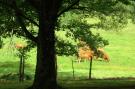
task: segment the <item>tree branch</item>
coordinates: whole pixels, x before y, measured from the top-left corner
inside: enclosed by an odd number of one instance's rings
[[[39,27],[39,24],[38,24],[30,18],[28,17],[27,17],[21,13],[20,14],[21,16],[27,20],[28,20],[35,25]]]
[[[36,44],[37,42],[37,37],[34,37],[27,29],[22,19],[16,11],[15,10],[16,16],[20,25],[22,29],[25,33],[27,38],[35,42]]]
[[[21,13],[20,11],[19,14],[21,16],[35,25],[39,27],[39,23],[38,25],[35,21]],[[0,1],[0,3],[8,7],[13,9],[14,11],[15,9],[15,7],[14,6],[2,1]]]
[[[15,12],[15,16],[16,16],[19,23],[22,29],[26,35],[27,38],[35,42],[36,44],[37,42],[37,38],[32,35],[27,29],[22,19],[20,14],[21,12],[17,6],[15,1],[14,0],[14,5],[12,7],[14,8]]]
[[[77,0],[75,1],[68,7],[64,9],[60,12],[58,13],[57,17],[58,17],[62,14],[68,11],[75,5],[78,3],[79,3],[80,0]]]
[[[86,9],[90,7],[85,7],[79,6],[77,7],[72,7],[71,10],[77,9],[78,10],[89,11],[91,10]]]

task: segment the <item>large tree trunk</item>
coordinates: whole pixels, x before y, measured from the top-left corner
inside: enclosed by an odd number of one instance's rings
[[[57,89],[57,75],[55,55],[55,33],[54,28],[55,30],[55,24],[57,20],[57,15],[59,7],[58,5],[59,1],[60,0],[41,0],[41,5],[39,13],[39,30],[38,35],[37,52],[37,62],[35,76],[34,82],[32,88],[33,89]]]
[[[33,85],[33,89],[56,89],[57,86],[56,75],[55,61],[54,54],[55,50],[54,52],[54,47],[49,44],[49,42],[47,43],[43,45],[44,44],[39,44],[37,48],[37,60],[38,58],[37,62],[35,75],[35,79]],[[42,48],[43,47],[45,48]]]
[[[41,17],[40,20],[40,25],[38,37],[37,53],[37,63],[35,75],[34,85],[33,83],[34,88],[32,89],[55,89],[55,88],[57,85],[56,79],[56,75],[55,60],[56,62],[55,57],[55,42],[54,29],[54,25],[53,23],[49,24],[46,25],[47,20]]]

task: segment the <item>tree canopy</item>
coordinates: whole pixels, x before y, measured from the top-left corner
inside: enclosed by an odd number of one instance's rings
[[[111,30],[113,29],[117,31],[123,27],[128,23],[128,19],[132,19],[134,21],[133,17],[134,11],[134,4],[133,0],[101,0],[63,0],[63,1],[59,10],[57,14],[59,18],[58,22],[56,25],[56,30],[64,30],[62,29],[68,30],[66,36],[74,38],[74,40],[76,40],[85,34],[85,36],[88,30],[89,32],[91,28],[102,28],[107,30]],[[33,0],[35,1],[29,0],[12,0],[9,2],[6,0],[1,0],[0,2],[1,6],[0,11],[1,11],[0,16],[0,34],[4,37],[11,36],[11,34],[15,34],[17,36],[23,36],[35,42],[38,34],[39,21],[38,10],[40,2],[40,0]],[[63,45],[71,47],[75,46],[70,43],[66,42],[58,37],[57,38],[58,46],[57,50],[61,48],[59,46],[60,44]],[[94,24],[89,24],[84,20],[88,18],[96,18],[100,21],[99,22]],[[87,40],[100,40],[97,38],[91,39],[93,38],[89,36]],[[17,12],[20,16],[18,18],[16,15]],[[88,33],[92,34],[91,32]],[[91,44],[94,42],[90,43]],[[61,52],[56,52],[59,53]]]

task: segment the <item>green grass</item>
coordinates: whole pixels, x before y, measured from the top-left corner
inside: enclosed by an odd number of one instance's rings
[[[127,28],[123,29],[121,32],[117,32],[100,30],[93,30],[94,33],[100,33],[102,37],[103,37],[108,40],[110,44],[104,48],[107,53],[109,54],[110,58],[110,62],[100,61],[93,61],[92,74],[92,78],[97,80],[93,80],[91,81],[85,79],[88,79],[89,69],[89,63],[88,61],[82,62],[80,64],[76,62],[74,62],[75,74],[75,79],[79,80],[80,79],[82,81],[78,82],[73,79],[72,68],[72,59],[74,60],[77,58],[73,56],[68,57],[66,56],[58,56],[58,80],[60,80],[60,83],[63,84],[68,84],[63,86],[67,86],[73,83],[73,85],[81,85],[83,81],[84,83],[83,87],[84,86],[86,85],[84,84],[91,83],[87,85],[95,86],[97,86],[93,84],[97,84],[98,86],[98,81],[100,86],[103,84],[106,84],[107,82],[111,82],[112,86],[116,84],[117,85],[119,85],[118,81],[119,82],[123,84],[123,85],[129,83],[129,85],[133,83],[135,83],[134,80],[129,82],[129,79],[122,81],[124,80],[98,80],[99,79],[108,79],[112,78],[116,79],[123,78],[121,79],[130,78],[135,78],[135,33],[135,29],[134,31],[135,25],[133,24],[129,24]],[[10,39],[8,38],[4,40],[5,46],[1,49],[0,50],[0,77],[6,74],[11,73],[18,73],[19,62],[19,58],[16,56],[15,55],[16,51],[14,51],[12,47],[9,46]],[[29,56],[27,60],[26,61],[25,73],[32,76],[34,75],[35,64],[36,60],[36,50],[35,48],[28,52]],[[7,83],[7,87],[2,83],[0,83],[0,89],[18,89],[17,87],[23,87],[19,89],[21,89],[22,89],[28,85],[26,84],[22,84],[15,83],[11,84]],[[17,42],[21,39],[18,38],[14,38],[14,41]],[[97,83],[92,83],[95,82]]]
[[[135,31],[134,29],[135,25],[133,24],[129,24],[128,27],[123,29],[122,31],[118,32],[109,31],[99,30],[93,30],[94,33],[100,33],[102,37],[103,37],[108,40],[110,44],[104,48],[107,53],[108,53],[110,57],[110,61],[109,63],[102,61],[93,61],[92,77],[95,78],[110,78],[114,77],[118,78],[129,77],[135,77],[135,42]],[[58,57],[58,65],[60,73],[60,77],[62,77],[64,75],[64,71],[66,75],[63,77],[67,76],[71,77],[72,76],[72,72],[71,59],[75,59],[75,57]],[[88,77],[89,69],[89,62],[83,62],[79,64],[75,62],[74,64],[75,70],[75,76],[78,78],[82,77],[82,76],[86,78]],[[69,74],[71,75],[68,75]]]
[[[24,83],[20,83],[17,81],[4,81],[6,82],[0,81],[0,89],[25,89],[29,86],[31,85],[31,81],[25,81]]]
[[[58,83],[63,87],[65,88],[63,89],[134,89],[135,79],[101,79],[85,80],[79,80],[75,79],[77,80],[59,80]],[[25,81],[22,83],[17,82],[19,81],[0,81],[0,89],[25,89],[31,85],[33,83],[30,81]]]
[[[102,37],[103,37],[108,40],[110,44],[109,45],[105,47],[105,51],[109,54],[110,58],[110,62],[109,63],[102,61],[93,61],[92,76],[94,78],[101,78],[120,77],[135,77],[135,67],[134,69],[135,63],[135,56],[134,58],[135,52],[135,38],[134,34],[135,34],[134,26],[135,28],[134,24],[129,24],[129,26],[121,31],[122,32],[118,32],[99,30],[93,30],[94,33],[100,33]],[[10,43],[11,39],[6,39],[4,40],[5,46],[1,49],[0,50],[0,75],[10,72],[18,72],[19,60],[20,59],[16,56],[15,55],[16,51],[13,50],[12,46],[10,46]],[[62,56],[58,56],[58,69],[59,75],[58,77],[60,78],[64,76],[64,77],[68,77],[72,78],[72,64],[71,66],[72,61],[70,60],[75,59],[77,58],[75,57],[70,57]],[[78,77],[82,77],[82,76],[86,78],[88,77],[89,69],[89,62],[83,62],[79,64],[76,62],[74,62],[75,72],[75,76]],[[29,57],[26,61],[28,66],[26,68],[26,73],[29,73],[34,74],[34,70],[36,57],[36,50],[35,48],[28,52],[29,56]],[[14,38],[14,42],[16,43],[20,41],[21,42],[19,38]],[[56,34],[60,34],[59,32]],[[63,36],[62,34],[59,36]],[[62,31],[61,33],[63,33]]]
[[[128,79],[130,80],[125,79],[127,80],[121,79],[117,79],[119,80],[115,79],[116,80],[113,79],[99,80],[101,79],[95,79],[93,80],[80,80],[82,81],[78,80],[74,80],[70,81],[72,80],[67,81],[63,81],[59,82],[62,83],[60,84],[69,89],[98,89],[96,88],[101,89],[112,89],[110,88],[117,89],[125,89],[126,87],[132,87],[133,88],[135,81],[131,79],[132,80]],[[128,88],[130,89],[132,88]]]

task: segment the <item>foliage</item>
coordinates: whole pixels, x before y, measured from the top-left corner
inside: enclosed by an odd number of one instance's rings
[[[62,30],[66,31],[65,36],[68,38],[72,39],[74,42],[75,43],[71,42],[70,44],[74,44],[75,47],[73,48],[74,47],[70,48],[73,50],[73,52],[70,53],[72,54],[74,53],[75,55],[76,52],[74,52],[75,49],[77,52],[78,45],[78,44],[81,38],[86,44],[87,44],[94,50],[95,50],[99,47],[103,47],[109,44],[107,40],[103,39],[100,35],[101,34],[93,34],[91,31],[91,24],[88,24],[86,20],[85,21],[85,17],[81,16],[79,16],[76,14],[72,14],[72,17],[68,15],[71,15],[71,13],[67,13],[67,16],[63,15],[65,16],[61,17],[61,22],[59,23],[61,23],[59,28]],[[64,52],[67,51],[69,50],[65,50]],[[66,40],[65,42],[67,43]],[[64,41],[63,42],[64,44]]]
[[[107,16],[103,17],[105,18],[101,17],[101,21],[99,25],[99,27],[103,29],[108,30],[117,31],[115,32],[119,31],[127,25],[128,21],[128,20],[125,15],[126,14],[120,13],[116,13],[115,16],[113,13],[112,16]],[[117,17],[116,15],[117,14]]]
[[[77,53],[76,46],[77,45],[73,45],[75,44],[68,42],[70,41],[65,41],[64,39],[58,38],[56,39],[58,39],[56,43],[56,53],[59,55],[67,55],[67,56],[71,55],[75,55]]]
[[[130,0],[126,2],[125,0],[124,1],[120,0],[80,0],[79,2],[76,0],[63,0],[62,7],[61,5],[60,12],[62,12],[62,10],[64,14],[60,16],[56,29],[57,30],[65,30],[66,32],[66,36],[73,39],[77,43],[79,38],[83,38],[87,43],[91,45],[92,48],[96,48],[100,46],[104,46],[108,44],[108,42],[102,38],[99,34],[93,34],[90,30],[90,29],[95,28],[101,28],[109,30],[118,31],[122,28],[125,27],[128,21],[128,18],[132,16],[132,17],[134,16],[129,13],[132,12],[133,14],[134,3],[128,3],[131,2]],[[29,45],[28,48],[29,49],[36,46],[36,44],[29,39],[30,38],[26,36],[25,31],[20,28],[20,24],[19,24],[17,16],[16,18],[14,7],[10,4],[13,2],[7,3],[7,6],[2,4],[2,0],[0,1],[0,5],[1,3],[0,9],[1,13],[0,14],[0,33],[3,37],[12,36],[12,34],[14,34],[19,37],[19,36],[23,36],[30,40],[27,40],[27,41]],[[38,33],[38,24],[36,24],[39,20],[37,12],[37,10],[23,0],[18,0],[20,1],[16,1],[17,6],[22,12],[21,16],[22,16],[24,24],[29,32],[34,36],[37,37]],[[65,55],[69,55],[75,53],[76,48],[77,44],[74,44],[58,37],[56,37],[56,50],[58,54],[62,55],[62,53]],[[89,18],[93,18],[95,17],[101,20],[97,23],[93,25],[94,24],[89,24],[83,19]],[[76,4],[70,8],[67,8],[75,2],[76,2]],[[68,13],[64,13],[65,12],[66,12],[69,11]]]
[[[16,54],[20,59],[23,55],[24,60],[28,58],[29,57],[27,53],[28,51],[27,47],[23,47],[25,48],[17,48],[18,52]]]

